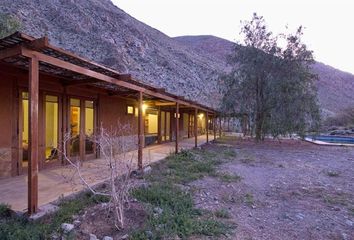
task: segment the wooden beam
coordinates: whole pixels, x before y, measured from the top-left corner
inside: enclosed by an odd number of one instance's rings
[[[179,104],[180,103],[176,102],[176,110],[175,114],[176,112],[175,119],[176,119],[175,126],[175,146],[176,144],[175,149],[176,147],[175,152],[178,153],[179,147],[179,116],[178,118],[179,112]]]
[[[138,168],[141,169],[143,168],[143,160],[142,162],[143,156],[143,147],[144,141],[143,136],[144,138],[144,133],[143,112],[143,93],[141,92],[139,92],[138,103],[139,104],[138,109]]]
[[[91,77],[91,79],[75,80],[71,80],[67,81],[63,80],[62,83],[65,86],[76,86],[90,84],[100,82],[100,81],[96,79],[92,79]]]
[[[209,143],[209,127],[208,116],[208,112],[206,112],[206,119],[205,117],[206,125],[206,142]]]
[[[30,112],[29,123],[29,144],[30,156],[28,164],[28,212],[30,215],[37,212],[38,208],[38,168],[39,146],[38,120],[39,92],[39,63],[37,58],[31,58],[29,65],[29,108]]]
[[[156,106],[175,106],[176,103],[174,102],[166,102],[160,103],[156,102],[155,105]]]
[[[198,106],[187,101],[183,100],[177,96],[168,96],[168,94],[159,93],[159,92],[147,89],[144,87],[135,85],[135,84],[120,80],[91,70],[56,58],[22,47],[21,50],[22,55],[31,58],[35,56],[37,57],[39,61],[45,62],[58,67],[65,69],[97,79],[106,82],[110,83],[126,88],[133,90],[168,101],[178,102],[180,104],[192,107],[196,107],[202,110],[207,111],[207,109],[201,106]],[[135,81],[132,77],[132,81]]]
[[[195,143],[195,147],[198,147],[197,135],[198,115],[198,110],[199,109],[195,108],[194,117],[194,129]]]
[[[8,49],[5,49],[0,51],[0,60],[2,60],[8,58],[17,56],[21,54],[21,48],[20,46],[16,46]]]
[[[49,41],[47,36],[43,37],[42,38],[36,39],[32,41],[28,44],[29,47],[34,49],[39,50],[46,48],[49,46]]]
[[[85,101],[84,99],[80,99],[80,113],[79,111],[80,117],[80,121],[79,132],[80,130],[79,137],[79,162],[81,165],[84,160],[85,162],[85,137],[86,139],[85,134]]]

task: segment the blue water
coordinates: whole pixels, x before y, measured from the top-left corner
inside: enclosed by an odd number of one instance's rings
[[[310,138],[314,140],[317,140],[330,143],[335,143],[350,144],[354,144],[354,137],[348,137],[330,136],[308,136],[306,137]]]

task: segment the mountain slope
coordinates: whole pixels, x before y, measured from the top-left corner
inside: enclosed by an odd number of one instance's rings
[[[136,78],[152,85],[165,88],[170,92],[182,95],[213,107],[217,107],[217,102],[213,96],[217,89],[217,76],[225,67],[225,62],[213,59],[208,55],[197,51],[174,40],[162,33],[133,18],[117,7],[110,0],[1,0],[0,12],[9,13],[18,17],[22,23],[22,31],[37,38],[47,34],[53,44],[73,52],[79,55],[108,66],[122,72],[129,72]]]
[[[318,74],[319,78],[317,82],[318,94],[320,104],[325,115],[333,115],[350,107],[354,107],[354,75],[339,70],[319,62],[314,64],[313,69],[314,73]],[[228,55],[232,50],[235,43],[212,36],[183,36],[174,38],[181,43],[193,48],[200,53],[209,54],[213,55],[216,58],[221,61],[226,61]]]

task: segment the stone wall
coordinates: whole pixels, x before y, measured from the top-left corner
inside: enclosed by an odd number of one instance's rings
[[[0,178],[9,177],[11,176],[12,165],[11,152],[11,148],[0,148]]]

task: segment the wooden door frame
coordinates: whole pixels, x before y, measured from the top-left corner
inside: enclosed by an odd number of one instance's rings
[[[91,98],[89,97],[70,94],[68,94],[64,97],[66,97],[66,105],[67,103],[66,109],[67,129],[63,128],[64,134],[70,130],[70,99],[78,99],[80,102],[80,126],[79,151],[79,155],[74,157],[70,156],[70,151],[71,150],[67,149],[67,153],[68,153],[70,158],[75,161],[79,160],[82,161],[91,160],[97,158],[98,154],[96,153],[98,152],[96,144],[94,144],[94,148],[93,146],[94,152],[91,154],[86,154],[85,150],[86,150],[85,142],[86,140],[86,136],[82,137],[82,134],[84,134],[85,128],[85,101],[93,101],[94,113],[94,135],[97,131],[97,127],[98,109],[99,107],[98,102],[98,98],[93,97]],[[66,147],[69,148],[70,144]]]
[[[45,147],[46,141],[46,97],[47,95],[51,96],[55,96],[58,97],[58,142],[57,144],[60,151],[60,147],[63,140],[63,131],[60,130],[63,129],[62,115],[63,113],[62,108],[63,110],[63,95],[59,93],[48,91],[43,91],[42,94],[42,117],[43,125],[41,129],[42,133],[41,138],[43,145],[44,146],[40,146],[42,158],[40,162],[40,169],[44,169],[63,164],[62,163],[62,155],[59,150],[58,153],[58,158],[52,162],[46,162],[45,150],[46,146]]]

